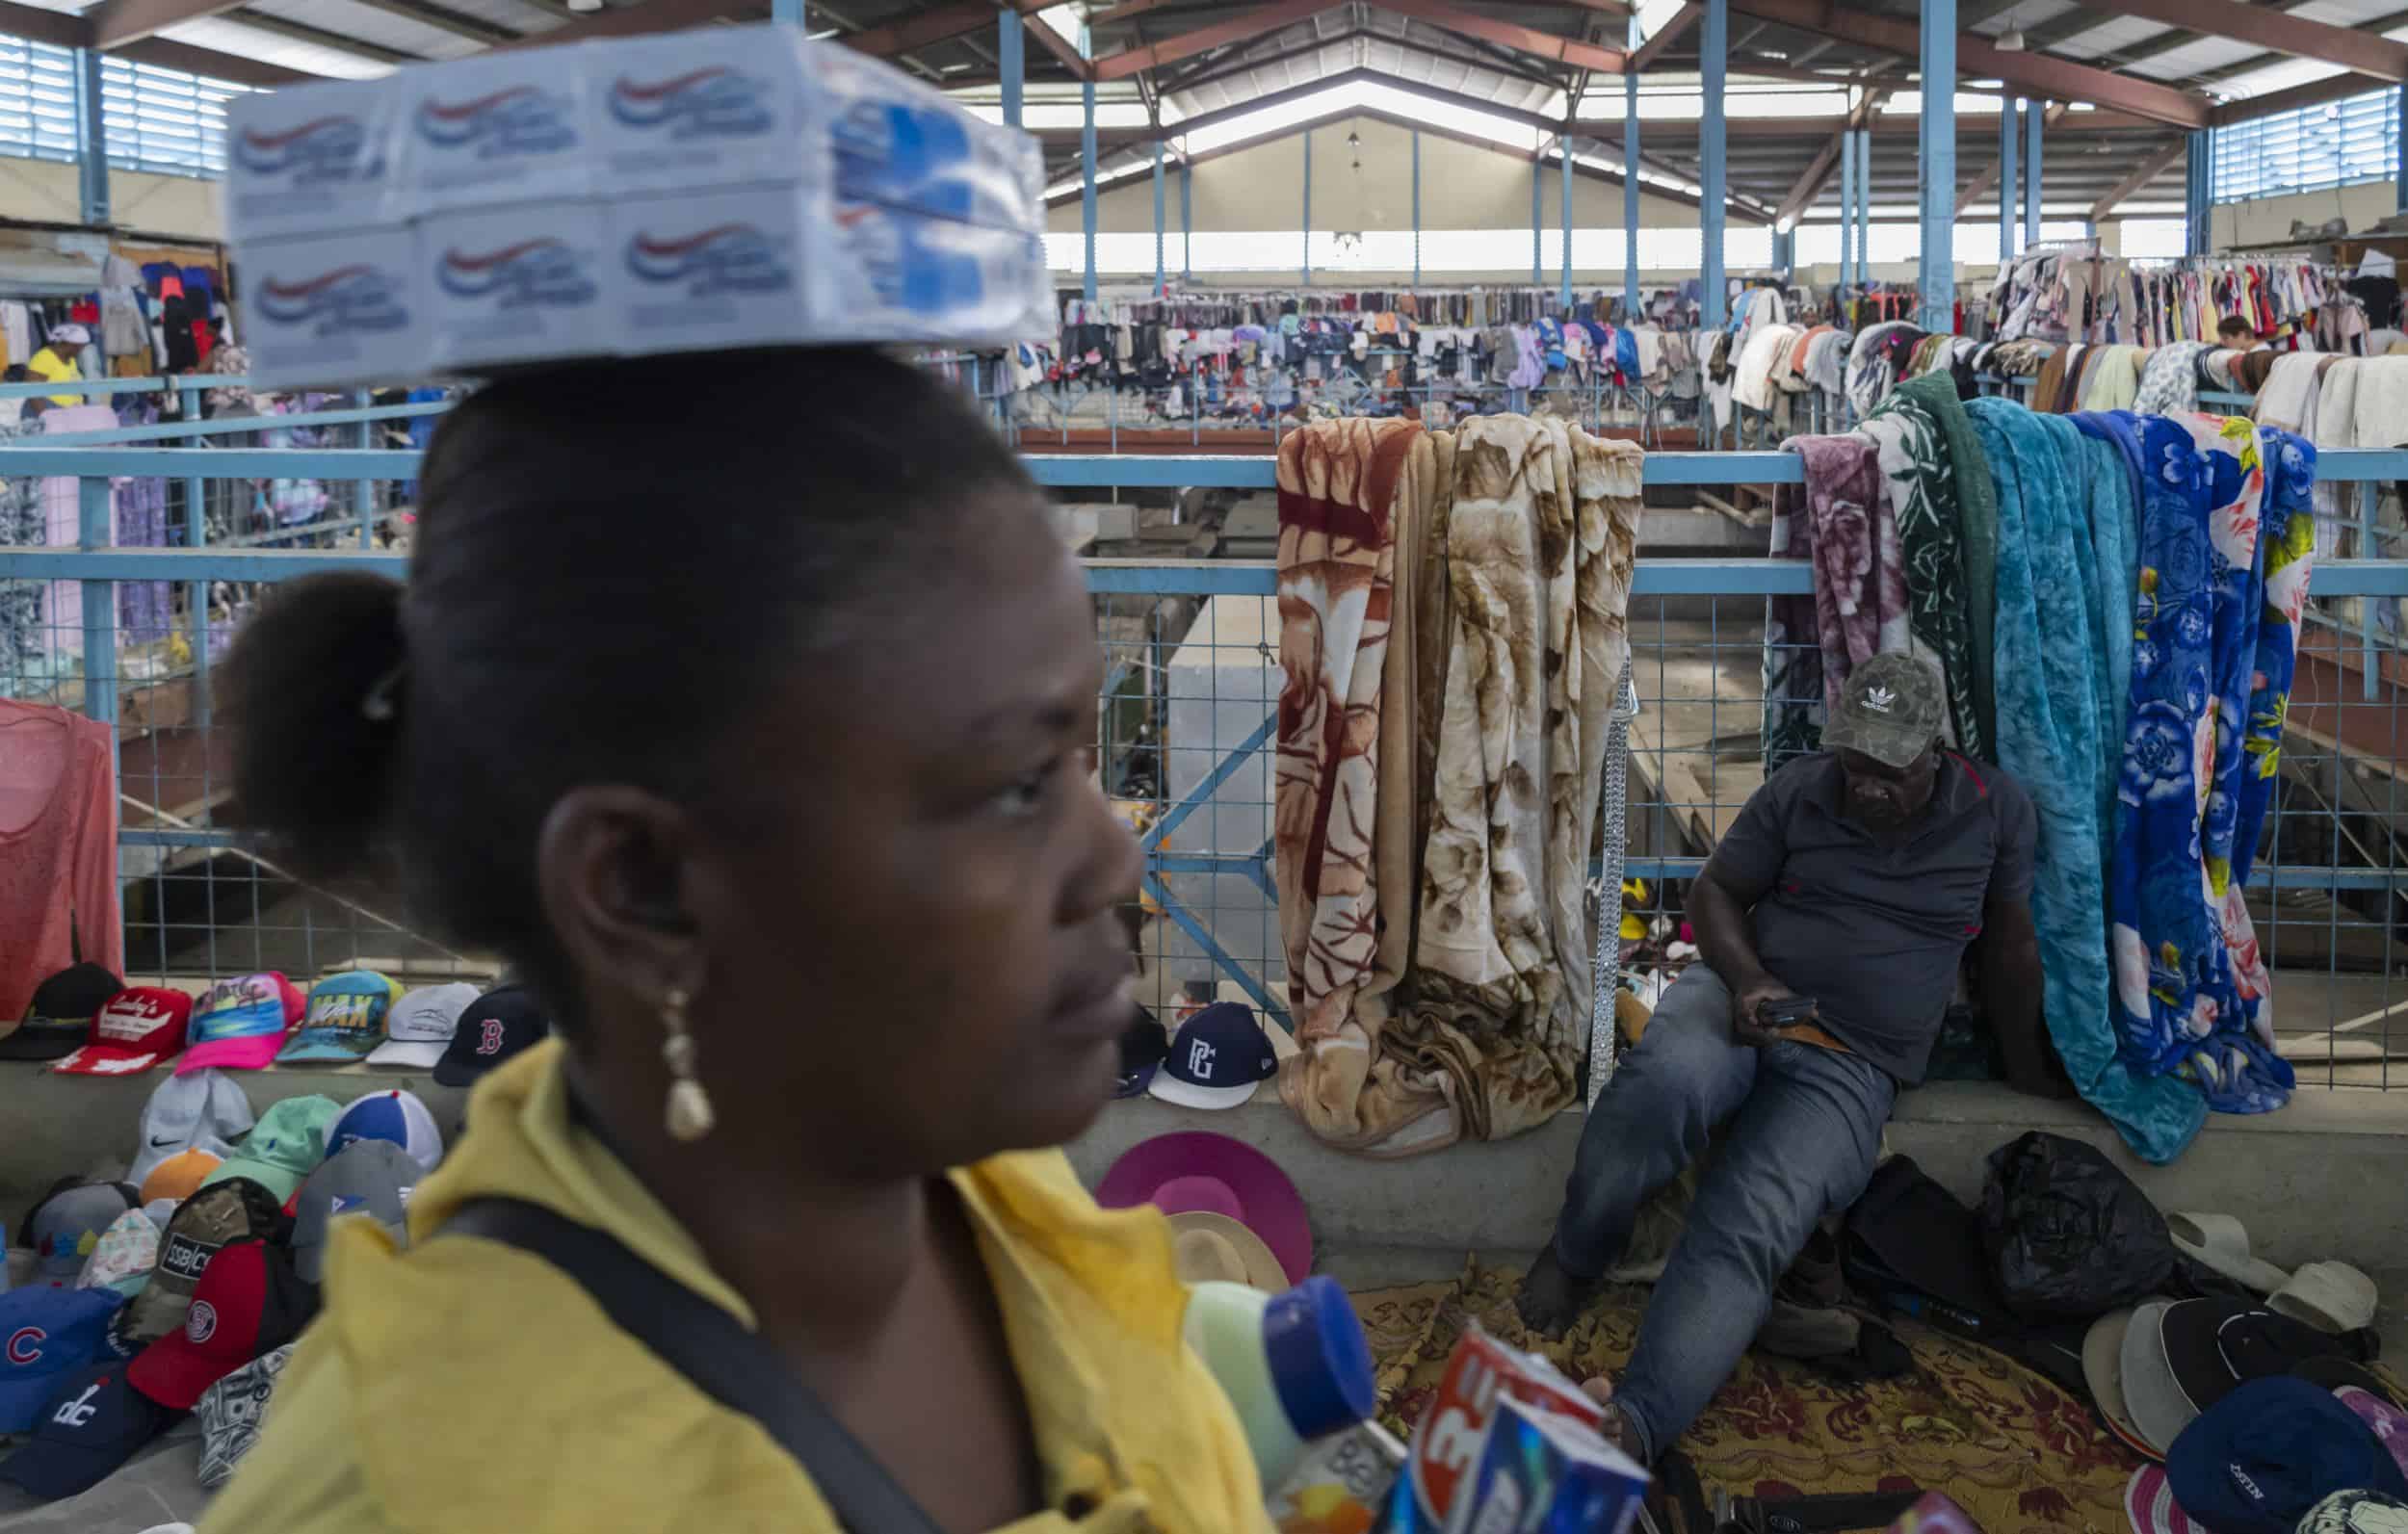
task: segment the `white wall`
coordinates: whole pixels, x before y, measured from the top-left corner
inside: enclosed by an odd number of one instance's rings
[[[216,242],[223,239],[218,181],[112,169],[110,180],[112,221],[119,227],[198,241]],[[72,224],[82,221],[78,168],[71,164],[15,158],[0,158],[0,219]]]
[[[1412,228],[1412,162],[1409,131],[1367,117],[1327,124],[1313,129],[1312,226],[1346,231]],[[1303,213],[1303,133],[1204,160],[1193,169],[1192,227],[1198,231],[1299,228]],[[1507,153],[1479,148],[1433,134],[1422,136],[1422,226],[1426,229],[1525,229],[1530,225],[1530,162]],[[1153,229],[1151,177],[1141,173],[1099,193],[1098,227],[1100,231],[1141,232]],[[1575,175],[1575,227],[1619,227],[1622,218],[1621,188],[1587,176]],[[1698,210],[1671,199],[1641,195],[1641,222],[1648,227],[1696,227]],[[1544,169],[1544,225],[1561,226],[1560,168],[1551,164]],[[1176,167],[1165,168],[1165,228],[1175,233],[1180,225]],[[1082,208],[1075,199],[1050,210],[1049,226],[1058,231],[1078,231]],[[1361,136],[1359,150],[1345,143],[1349,130]]]
[[[2316,227],[2337,217],[2345,219],[2350,231],[2361,231],[2397,211],[2395,185],[2386,180],[2317,192],[2255,199],[2216,205],[2212,211],[2211,238],[2213,249],[2223,250],[2245,246],[2272,244],[2290,241],[2294,221]]]

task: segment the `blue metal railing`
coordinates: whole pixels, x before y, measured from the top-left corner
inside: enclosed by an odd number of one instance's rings
[[[0,477],[71,476],[80,480],[78,546],[0,549],[0,579],[84,582],[84,710],[94,717],[120,720],[116,583],[169,580],[199,593],[216,582],[271,583],[326,569],[370,569],[403,577],[407,558],[398,551],[355,546],[309,549],[238,547],[111,548],[111,477],[402,481],[417,476],[422,455],[409,451],[163,447],[118,443],[85,446],[46,441],[0,449]],[[1267,752],[1269,702],[1263,724],[1224,750],[1216,747],[1214,767],[1175,800],[1164,784],[1163,812],[1146,833],[1146,892],[1173,924],[1268,1010],[1276,1010],[1261,982],[1180,899],[1177,877],[1237,875],[1273,900],[1268,845],[1230,852],[1169,845],[1236,772]],[[1183,455],[1108,457],[1039,454],[1023,458],[1034,480],[1051,487],[1271,489],[1275,461],[1264,456]],[[1804,561],[1738,558],[1641,559],[1634,574],[1633,597],[1762,597],[1812,593],[1812,570]],[[1087,586],[1098,595],[1271,598],[1276,571],[1269,561],[1086,560]],[[1655,453],[1645,459],[1644,481],[1651,486],[1802,483],[1803,460],[1788,452]],[[2408,890],[2408,876],[2389,868],[2343,868],[2337,854],[2331,867],[2263,860],[2253,883],[2280,891]],[[2316,597],[2408,598],[2408,559],[2325,560],[2314,575]],[[154,856],[216,853],[240,845],[233,833],[202,823],[125,826],[119,845]],[[2323,479],[2366,485],[2408,478],[2408,451],[2333,450],[2318,455]],[[1693,875],[1702,858],[1664,852],[1629,858],[1625,872],[1639,879]],[[299,417],[246,419],[244,428],[293,424]],[[375,419],[377,412],[343,411],[347,422]]]

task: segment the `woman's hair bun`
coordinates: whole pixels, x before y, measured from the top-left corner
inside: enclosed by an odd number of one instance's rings
[[[406,724],[408,683],[400,584],[382,576],[356,571],[315,574],[269,587],[212,680],[223,725],[233,733],[233,793],[228,819],[267,836],[280,857],[303,873],[335,876],[359,870],[373,855],[385,820],[401,735]]]

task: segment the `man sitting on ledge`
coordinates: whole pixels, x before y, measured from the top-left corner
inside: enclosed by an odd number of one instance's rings
[[[2043,975],[2029,909],[2037,819],[2024,789],[2003,772],[1943,748],[1944,685],[1936,666],[1904,654],[1883,653],[1853,669],[1824,728],[1825,750],[1785,765],[1754,793],[1690,887],[1688,913],[1703,958],[1675,980],[1587,1118],[1554,1238],[1526,1278],[1517,1306],[1532,1330],[1554,1336],[1575,1318],[1628,1242],[1636,1210],[1719,1136],[1719,1152],[1701,1180],[1681,1238],[1644,1313],[1630,1365],[1612,1387],[1609,1424],[1642,1465],[1668,1449],[1730,1376],[1768,1313],[1774,1287],[1825,1214],[1849,1206],[1868,1184],[1897,1091],[1921,1079],[1968,946],[1979,939],[1982,1000],[2017,1087],[2049,1092],[2048,1054],[2039,1034]]]

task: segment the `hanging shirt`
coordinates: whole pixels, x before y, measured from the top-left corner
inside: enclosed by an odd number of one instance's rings
[[[0,699],[0,1017],[21,1018],[40,981],[83,959],[123,975],[124,957],[117,880],[118,819],[111,726],[60,708]]]
[[[77,379],[83,376],[75,358],[63,354],[52,346],[45,345],[27,359],[25,366],[34,378],[46,382],[53,382]],[[46,397],[55,405],[75,405],[82,402],[83,396],[75,393],[61,393]]]

